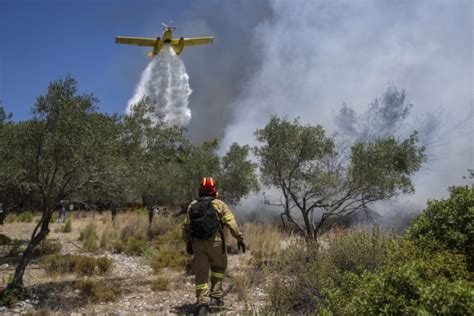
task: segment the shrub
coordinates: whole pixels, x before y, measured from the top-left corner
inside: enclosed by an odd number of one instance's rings
[[[146,240],[140,239],[132,235],[128,237],[124,242],[123,240],[124,246],[123,251],[126,255],[133,256],[139,256],[143,254],[146,250],[148,247],[148,243]]]
[[[426,210],[418,216],[409,228],[407,233],[410,239],[414,241],[417,246],[433,250],[449,250],[466,255],[470,264],[470,270],[474,272],[474,187],[466,187],[459,186],[449,188],[450,196],[447,200],[430,201]]]
[[[255,259],[257,265],[268,264],[277,259],[282,254],[282,241],[285,239],[283,235],[277,227],[272,225],[245,223],[243,229],[246,242],[252,255]]]
[[[112,264],[111,260],[105,257],[101,257],[97,258],[78,255],[56,255],[47,256],[42,262],[42,265],[46,272],[53,275],[59,274],[74,273],[81,275],[105,274],[111,271]]]
[[[93,223],[89,224],[82,230],[80,232],[79,240],[82,241],[82,248],[87,252],[94,252],[98,249],[97,240],[98,239],[96,231],[96,227],[92,224]]]
[[[326,289],[326,299],[323,303],[325,312],[341,315],[368,314],[410,314],[427,315],[431,314],[462,315],[470,314],[474,307],[474,294],[472,290],[474,284],[469,278],[465,257],[448,252],[434,252],[418,249],[413,243],[403,240],[396,244],[389,254],[387,264],[380,270],[372,272],[367,271],[360,276],[349,272],[345,273],[341,283]]]
[[[96,264],[100,275],[101,274],[105,274],[109,273],[112,269],[112,262],[109,258],[105,257],[100,257],[96,259]]]
[[[290,245],[283,255],[279,263],[273,268],[278,275],[269,289],[270,304],[266,308],[266,312],[297,313],[310,313],[316,311],[325,299],[325,292],[327,288],[331,288],[342,282],[345,273],[360,274],[367,270],[375,270],[383,265],[385,261],[385,255],[393,238],[391,234],[383,232],[376,227],[368,232],[361,229],[340,232],[324,241],[327,245],[323,248],[320,244],[305,244],[297,243]]]
[[[54,240],[48,239],[43,239],[39,244],[33,251],[33,256],[43,256],[47,255],[56,254],[60,252],[62,248],[62,244],[59,242]]]
[[[54,254],[56,255],[51,255],[47,257],[41,262],[42,266],[46,271],[48,273],[53,275],[58,274],[62,274],[69,273],[73,272],[74,268],[73,262],[76,262],[72,261],[70,255],[61,256],[63,255]]]
[[[151,289],[154,291],[165,291],[169,289],[169,285],[170,283],[169,279],[163,276],[160,276],[154,280],[151,284]]]
[[[22,293],[20,289],[6,289],[1,292],[0,293],[0,306],[4,306],[11,307],[15,306],[22,298]]]
[[[31,212],[29,211],[25,211],[27,212],[22,212],[18,214],[18,218],[17,216],[19,222],[31,223],[33,221],[33,217]]]
[[[71,256],[74,268],[74,272],[76,272],[80,275],[84,275],[85,276],[94,274],[96,266],[96,259],[92,257],[84,256]]]
[[[101,281],[88,279],[84,279],[77,282],[74,286],[75,289],[79,290],[80,295],[89,301],[94,302],[99,302],[114,301],[120,296],[121,292],[119,284],[110,284],[110,281]]]
[[[359,274],[366,270],[372,271],[384,264],[385,257],[388,251],[388,247],[390,243],[395,237],[392,233],[381,231],[379,226],[375,226],[370,230],[364,229],[344,230],[336,233],[330,242],[329,249],[323,251],[324,256],[327,256],[326,260],[333,266],[341,271],[353,272]]]
[[[12,240],[7,236],[3,234],[0,234],[0,246],[5,246],[10,244]]]
[[[146,259],[155,272],[159,272],[164,268],[169,268],[182,269],[186,267],[190,258],[190,257],[186,255],[182,247],[178,249],[174,246],[169,245],[165,244],[157,247],[159,248],[151,248],[144,254]]]
[[[168,230],[165,234],[155,237],[150,248],[143,254],[155,272],[158,272],[165,267],[181,269],[185,268],[189,264],[190,258],[185,252],[185,245],[182,239],[181,226],[174,226],[172,229]]]
[[[64,224],[61,230],[64,233],[70,233],[72,230],[72,225],[71,218],[69,217]]]
[[[8,223],[20,222],[29,223],[33,222],[33,216],[31,211],[26,211],[22,212],[14,213],[12,212],[8,213],[5,219],[5,222]]]

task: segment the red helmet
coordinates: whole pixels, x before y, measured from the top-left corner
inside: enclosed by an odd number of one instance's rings
[[[215,196],[217,192],[216,187],[216,181],[211,177],[203,177],[200,183],[199,195],[202,196]]]

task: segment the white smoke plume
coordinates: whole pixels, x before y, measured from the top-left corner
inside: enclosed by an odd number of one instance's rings
[[[163,119],[171,125],[186,126],[189,122],[191,118],[191,111],[188,106],[188,99],[192,91],[189,85],[189,78],[184,64],[181,59],[177,56],[171,46],[165,45],[161,50],[159,55],[152,60],[142,74],[139,83],[136,88],[134,95],[128,102],[126,113],[128,114],[133,110],[133,106],[145,98],[154,105],[154,112],[150,113],[150,117],[156,121]]]
[[[264,20],[254,28],[254,47],[259,51],[260,63],[246,82],[238,98],[232,102],[233,119],[224,132],[223,144],[225,148],[235,141],[255,145],[254,131],[267,123],[271,114],[284,115],[290,118],[299,117],[303,123],[322,124],[330,134],[341,131],[335,119],[343,103],[347,103],[358,123],[350,127],[355,128],[359,139],[390,135],[397,130],[402,134],[417,130],[421,143],[427,146],[429,161],[414,177],[417,193],[408,199],[418,206],[424,207],[427,199],[446,197],[448,186],[462,183],[463,177],[474,164],[474,145],[470,135],[474,135],[473,111],[473,2],[460,0],[452,1],[329,1],[303,0],[294,5],[287,1],[271,1],[271,18]],[[407,96],[399,95],[394,99],[384,99],[384,92],[392,86],[405,91]],[[372,113],[369,106],[378,101],[378,113]]]

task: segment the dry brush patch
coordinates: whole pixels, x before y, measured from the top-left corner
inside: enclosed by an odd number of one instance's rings
[[[113,265],[111,260],[105,257],[101,257],[97,258],[79,255],[56,255],[47,256],[41,263],[42,266],[48,274],[53,275],[72,273],[75,273],[79,275],[90,276],[90,275],[99,274],[103,275],[111,272]]]

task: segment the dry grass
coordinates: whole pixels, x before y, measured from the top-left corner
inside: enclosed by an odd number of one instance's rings
[[[229,276],[233,281],[234,285],[233,290],[241,301],[248,301],[251,299],[250,294],[253,289],[261,284],[264,278],[265,272],[265,267],[257,265],[254,258],[249,254],[239,255],[239,270],[228,270]]]
[[[245,223],[243,227],[245,241],[247,244],[252,255],[255,259],[257,265],[264,264],[262,265],[267,265],[273,262],[279,258],[283,250],[284,241],[288,238],[280,231],[278,227],[271,225],[256,224],[250,223]]]
[[[95,302],[101,302],[114,301],[120,297],[121,291],[119,284],[111,284],[110,281],[88,279],[84,279],[77,282],[74,286],[75,289],[79,290],[80,295],[88,301]]]
[[[151,284],[151,289],[156,292],[169,290],[170,286],[170,281],[167,277],[163,276],[160,276],[153,280]]]
[[[76,273],[80,275],[108,274],[112,269],[112,261],[105,257],[101,257],[97,258],[77,255],[59,255],[55,254],[47,257],[42,261],[41,265],[49,275],[54,275],[72,273]]]

